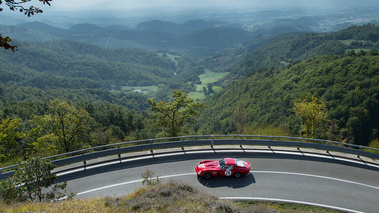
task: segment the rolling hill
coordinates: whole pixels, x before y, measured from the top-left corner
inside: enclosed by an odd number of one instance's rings
[[[128,85],[156,85],[167,82],[168,79],[173,78],[176,67],[173,61],[146,50],[138,49],[107,49],[96,46],[83,43],[62,40],[42,43],[22,42],[18,52],[14,54],[9,52],[0,52],[0,60],[2,64],[7,65],[0,68],[0,72],[2,77],[0,83],[23,86],[31,86],[39,88],[49,87],[52,88],[68,88],[72,89],[91,88],[106,88],[110,89]]]

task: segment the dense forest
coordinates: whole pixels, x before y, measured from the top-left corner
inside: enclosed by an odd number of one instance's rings
[[[371,23],[358,27],[351,27],[335,33],[293,33],[282,35],[263,35],[247,39],[237,48],[219,50],[206,56],[196,55],[171,50],[154,52],[150,50],[136,49],[106,48],[76,41],[60,40],[33,42],[16,41],[20,47],[18,52],[0,51],[0,107],[1,131],[7,134],[13,132],[13,138],[1,138],[1,163],[11,164],[26,155],[39,152],[43,155],[50,155],[82,148],[124,141],[158,137],[161,133],[154,127],[147,95],[123,90],[124,86],[156,86],[158,90],[154,97],[160,100],[168,100],[174,89],[194,91],[196,83],[201,83],[199,76],[207,70],[215,72],[229,72],[229,75],[216,84],[224,87],[221,92],[211,94],[208,98],[203,100],[208,107],[201,111],[196,122],[187,125],[183,134],[255,134],[257,129],[273,128],[280,132],[276,134],[323,138],[357,144],[366,145],[379,137],[379,128],[377,120],[379,116],[379,53],[379,27]],[[305,134],[301,118],[295,107],[301,103],[308,103],[312,101],[324,107],[325,116],[324,121],[316,130],[313,136]],[[59,120],[71,130],[69,139],[62,137],[57,124]],[[155,27],[156,22],[147,22],[136,27],[141,31]],[[196,31],[212,36],[221,33],[216,31],[201,28]],[[214,24],[206,22],[194,22],[195,26]],[[167,32],[176,28],[164,22]],[[208,90],[212,90],[212,85],[208,85]],[[192,27],[188,22],[186,28]]]

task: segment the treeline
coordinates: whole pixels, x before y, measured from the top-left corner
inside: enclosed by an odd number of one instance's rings
[[[328,125],[323,131],[319,130],[315,137],[320,138],[326,138],[364,145],[379,137],[379,124],[376,120],[379,116],[379,55],[377,50],[371,50],[367,52],[363,51],[356,53],[352,51],[346,54],[335,56],[320,56],[311,58],[283,69],[277,68],[268,68],[253,72],[247,77],[232,84],[219,93],[208,99],[206,103],[209,107],[202,112],[200,118],[195,127],[202,134],[211,134],[216,132],[224,134],[247,131],[249,129],[267,125],[280,126],[289,130],[293,136],[301,135],[301,121],[294,111],[294,102],[301,100],[310,100],[314,97],[325,103],[327,112]]]
[[[87,102],[92,103],[98,105],[107,102],[118,105],[122,106],[129,110],[142,111],[147,109],[150,107],[146,100],[147,99],[145,95],[135,92],[131,92],[113,91],[101,88],[97,89],[52,89],[48,87],[41,89],[33,87],[27,87],[12,85],[6,85],[0,84],[0,94],[1,100],[11,102],[42,102],[53,99],[57,97],[61,98],[63,100],[68,100],[74,103],[81,102]]]
[[[123,141],[143,139],[155,137],[155,132],[152,128],[152,123],[147,112],[140,112],[133,110],[129,110],[123,106],[106,102],[99,104],[95,104],[87,102],[82,102],[74,103],[57,99],[53,99],[49,101],[35,102],[13,102],[4,101],[0,102],[0,129],[1,133],[0,142],[0,162],[9,164],[14,163],[26,157],[38,153],[39,156],[48,156],[60,153],[64,153],[88,147],[110,144]]]

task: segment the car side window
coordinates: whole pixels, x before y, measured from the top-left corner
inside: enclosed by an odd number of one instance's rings
[[[225,170],[227,165],[225,164],[224,160],[220,160],[219,163],[219,167],[223,170]]]

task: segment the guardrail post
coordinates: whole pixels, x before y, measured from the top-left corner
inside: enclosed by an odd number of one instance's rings
[[[360,144],[359,147],[360,152],[362,147]],[[357,158],[361,159],[359,154],[357,157]]]
[[[122,154],[118,153],[118,157],[121,164],[121,155]],[[120,145],[118,145],[118,152],[120,148]]]
[[[1,167],[0,170],[0,176],[3,172],[3,169]]]
[[[83,164],[84,170],[86,170],[86,161],[84,159]],[[82,150],[82,156],[84,156],[84,150]]]
[[[184,144],[184,139],[182,135],[181,138],[181,140]],[[181,147],[182,151],[184,151],[184,147],[183,146]]]
[[[211,139],[212,138],[211,143],[211,147],[213,150],[214,141],[214,137],[212,135]]]
[[[327,145],[330,146],[331,146],[331,142],[329,141]],[[327,151],[326,149],[326,153],[330,154],[328,149]]]
[[[150,145],[153,145],[153,139],[150,139]],[[153,153],[153,150],[151,148],[150,152]]]

